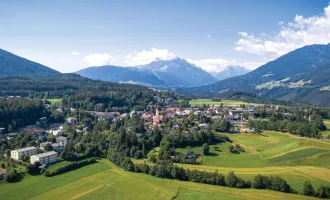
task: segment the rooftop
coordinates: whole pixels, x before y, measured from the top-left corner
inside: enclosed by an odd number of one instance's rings
[[[37,150],[37,148],[33,146],[29,147],[18,149],[13,150],[13,151],[22,152],[32,150]]]
[[[56,140],[67,140],[67,137],[61,136],[57,137],[56,136]]]
[[[50,152],[43,153],[35,155],[33,155],[39,158],[45,157],[53,155],[57,155],[58,153],[54,151],[50,151]]]

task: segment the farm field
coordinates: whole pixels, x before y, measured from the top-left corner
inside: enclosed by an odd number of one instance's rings
[[[221,103],[226,106],[238,106],[243,104],[247,105],[262,106],[264,105],[262,104],[252,103],[248,103],[243,101],[235,100],[229,100],[213,101],[210,99],[193,99],[189,101],[189,104],[193,105],[191,106],[204,105],[202,104],[209,105],[220,105]]]
[[[192,199],[196,200],[203,199],[223,199],[227,200],[254,199],[258,200],[269,199],[313,199],[305,196],[275,192],[266,190],[242,189],[238,189],[174,180],[158,178],[143,174],[127,172],[116,166],[107,160],[100,160],[98,163],[84,167],[80,169],[50,178],[39,176],[27,176],[24,181],[12,184],[4,183],[0,183],[0,195],[6,197],[7,200],[32,199],[107,199],[173,199]]]
[[[246,151],[239,154],[234,154],[229,152],[228,147],[231,144],[227,142],[213,145],[210,145],[210,156],[202,156],[202,165],[197,165],[177,164],[185,168],[214,172],[216,170],[220,173],[226,174],[232,170],[239,176],[247,180],[251,180],[256,174],[269,175],[278,175],[287,181],[296,190],[301,191],[305,180],[309,180],[313,185],[317,187],[321,185],[330,185],[330,178],[326,178],[330,172],[330,141],[307,138],[302,138],[287,134],[278,133],[270,131],[265,131],[261,135],[249,133],[233,134],[226,134],[235,144],[240,144]],[[201,151],[201,147],[188,148],[199,154]],[[175,151],[184,152],[188,149],[179,148]],[[219,150],[215,151],[213,146],[217,146]]]

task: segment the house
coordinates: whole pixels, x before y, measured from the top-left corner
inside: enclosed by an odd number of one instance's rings
[[[56,142],[63,146],[66,146],[68,142],[67,137],[59,136],[61,137],[57,137],[56,140]]]
[[[64,135],[64,131],[62,130],[55,130],[51,133],[55,136],[59,136]]]
[[[41,132],[43,133],[39,133],[38,137],[40,138],[38,139],[48,139],[48,133],[46,132]]]
[[[207,111],[208,114],[212,114],[215,113],[216,109],[214,108],[208,108]]]
[[[46,165],[56,162],[58,159],[58,153],[54,151],[50,151],[50,152],[43,153],[34,155],[30,157],[30,161],[32,165],[33,164],[36,162],[40,162],[42,165]]]
[[[11,152],[11,158],[17,160],[21,160],[21,159],[23,155],[30,156],[37,154],[37,148],[32,146],[33,147],[29,147],[13,150]]]
[[[118,112],[92,112],[92,114],[96,115],[98,118],[98,120],[111,120],[115,118],[116,117],[120,116],[120,113]]]
[[[50,144],[51,146],[52,142],[42,142],[41,144],[40,142],[39,148],[44,151],[45,146],[49,144]]]
[[[68,120],[67,121],[69,124],[74,126],[75,125],[78,123],[78,119],[74,117],[70,117],[66,119]]]
[[[207,129],[209,127],[208,124],[204,123],[200,124],[198,126],[204,129]]]
[[[212,116],[212,120],[214,121],[218,121],[222,119],[222,116]]]
[[[175,102],[173,98],[166,98],[165,101],[166,104],[173,104]]]
[[[182,110],[180,108],[176,107],[170,107],[172,108],[167,108],[166,111],[173,112],[179,112]]]
[[[140,116],[145,120],[153,118],[153,113],[151,112],[146,112],[142,114],[144,115]]]
[[[64,150],[64,146],[60,145],[62,144],[56,143],[52,143],[51,145],[53,149],[53,150],[58,151],[63,151]]]
[[[155,115],[157,116],[153,116],[153,123],[157,124],[162,122],[163,118],[163,115]]]
[[[7,138],[8,140],[16,137],[20,134],[18,133],[9,133],[8,135],[7,133]]]
[[[47,121],[48,122],[46,117],[40,117],[42,118],[38,118],[40,119],[36,121],[36,125],[39,126],[43,126],[47,125]]]
[[[161,124],[151,124],[150,123],[149,128],[152,130],[156,129],[156,127],[161,131],[163,131],[163,128],[161,128]]]

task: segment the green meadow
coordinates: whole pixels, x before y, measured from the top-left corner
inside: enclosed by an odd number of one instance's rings
[[[330,185],[330,141],[317,139],[296,137],[297,136],[269,131],[266,131],[261,134],[244,133],[236,134],[227,134],[234,144],[238,144],[246,150],[238,154],[229,153],[228,146],[232,144],[227,142],[218,144],[210,145],[210,155],[200,157],[203,164],[197,165],[177,164],[185,168],[194,169],[213,172],[217,170],[220,173],[226,174],[232,170],[241,177],[247,180],[252,180],[254,176],[258,174],[267,175],[278,175],[284,179],[296,190],[301,191],[305,180],[309,180],[313,185],[317,187],[321,185]],[[179,152],[184,152],[189,149],[199,154],[201,153],[201,147],[189,147],[187,148],[179,148],[175,150]],[[219,148],[217,150],[213,149],[215,145]]]
[[[225,106],[233,106],[237,107],[243,104],[247,105],[262,106],[263,106],[263,104],[251,103],[246,102],[237,100],[224,100],[226,99],[219,101],[212,101],[212,99],[193,99],[189,101],[189,104],[193,106],[204,105],[202,104],[209,105],[220,105],[221,103]]]
[[[16,183],[8,183],[0,182],[0,195],[7,200],[17,200],[24,199],[39,200],[55,199],[59,200],[64,199],[109,199],[113,200],[126,199],[141,199],[146,200],[151,199],[164,199],[193,200],[212,199],[237,200],[244,199],[257,200],[272,199],[276,200],[287,199],[314,199],[309,197],[299,195],[282,193],[273,191],[249,189],[239,189],[216,186],[175,180],[157,178],[152,176],[137,173],[127,172],[112,164],[110,161],[103,159],[94,164],[63,174],[54,177],[34,176],[26,175],[23,181]]]

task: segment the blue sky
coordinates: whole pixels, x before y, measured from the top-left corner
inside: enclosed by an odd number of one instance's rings
[[[212,73],[220,71],[227,65],[242,65],[252,69],[290,51],[305,45],[317,43],[326,44],[330,42],[330,9],[328,1],[318,0],[292,0],[288,1],[280,0],[239,0],[223,1],[219,0],[199,1],[190,0],[146,1],[135,0],[129,1],[103,1],[99,0],[89,1],[66,1],[62,0],[52,1],[31,0],[27,1],[20,1],[12,0],[4,1],[0,0],[0,48],[46,65],[62,72],[73,72],[88,66],[109,64],[120,65],[136,65],[148,63],[156,58],[169,59],[177,56],[187,59],[206,70]]]

